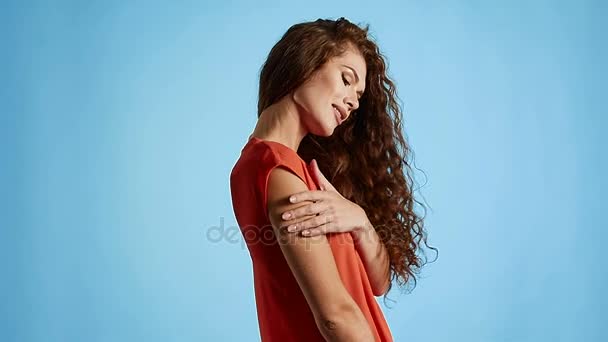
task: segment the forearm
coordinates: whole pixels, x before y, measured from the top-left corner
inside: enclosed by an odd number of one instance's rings
[[[357,250],[362,260],[375,295],[378,296],[382,295],[387,291],[390,281],[390,260],[387,250],[370,221],[366,218],[365,222],[362,228],[351,233]]]
[[[347,310],[343,310],[340,314],[336,315],[332,318],[323,320],[317,323],[321,333],[326,341],[335,342],[348,342],[352,341],[361,342],[373,342],[375,339],[368,322],[358,306],[355,305]]]

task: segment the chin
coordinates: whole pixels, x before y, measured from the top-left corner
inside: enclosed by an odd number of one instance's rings
[[[329,130],[324,130],[320,132],[311,132],[312,134],[323,137],[329,137],[333,135],[334,131],[334,129],[333,128],[329,128]]]
[[[332,136],[335,132],[338,127],[337,125],[334,125],[327,127],[327,134],[323,136],[327,137]]]
[[[318,122],[318,124],[315,129],[311,130],[310,133],[317,136],[328,137],[332,136],[335,131],[338,127],[338,126],[335,121],[334,117],[330,118],[332,119],[325,121],[327,122]]]

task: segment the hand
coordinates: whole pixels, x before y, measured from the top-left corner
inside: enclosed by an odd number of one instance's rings
[[[363,230],[368,219],[363,209],[355,203],[343,197],[324,176],[321,172],[316,161],[314,158],[309,167],[310,172],[321,190],[307,191],[295,194],[290,197],[290,203],[297,203],[303,201],[313,201],[314,203],[284,212],[282,215],[283,220],[287,221],[281,227],[293,233],[300,233],[305,236],[314,236],[322,234],[344,232],[352,232]],[[302,216],[315,215],[317,216],[302,219]]]

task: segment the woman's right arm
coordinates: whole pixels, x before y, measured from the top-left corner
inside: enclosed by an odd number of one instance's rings
[[[274,167],[269,176],[267,193],[268,215],[283,254],[311,309],[320,332],[327,341],[375,341],[367,320],[344,286],[340,278],[330,246],[325,235],[321,235],[313,237],[303,237],[299,234],[290,233],[285,230],[279,228],[282,222],[281,215],[285,211],[309,204],[310,202],[292,204],[287,200],[291,194],[309,190],[306,185],[296,174],[281,167]]]

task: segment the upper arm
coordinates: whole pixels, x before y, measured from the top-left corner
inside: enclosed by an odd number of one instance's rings
[[[303,237],[299,234],[292,233],[280,228],[282,224],[281,213],[294,208],[312,203],[308,201],[293,204],[288,201],[289,195],[309,190],[304,182],[292,172],[280,167],[275,167],[270,173],[268,181],[267,199],[268,207],[268,215],[278,242],[287,262],[305,297],[316,319],[324,319],[329,317],[343,309],[349,309],[356,304],[345,288],[340,278],[333,255],[326,236],[322,234],[314,237]]]

